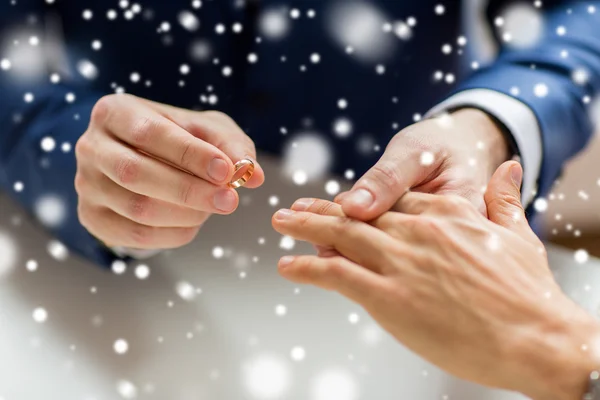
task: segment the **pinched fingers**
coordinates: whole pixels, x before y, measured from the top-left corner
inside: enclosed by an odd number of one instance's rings
[[[95,106],[91,118],[91,124],[133,147],[148,154],[153,157],[163,160],[176,167],[215,184],[221,185],[230,181],[233,175],[233,162],[224,152],[211,143],[193,135],[136,97],[128,95],[109,95],[99,100]]]
[[[97,142],[98,167],[100,171],[120,186],[132,192],[174,204],[200,211],[223,214],[228,214],[234,211],[237,207],[239,199],[237,193],[233,189],[216,185],[170,166],[139,152],[119,142],[107,140]]]

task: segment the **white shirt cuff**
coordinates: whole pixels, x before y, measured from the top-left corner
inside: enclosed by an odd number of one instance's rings
[[[125,257],[127,256],[136,259],[140,260],[147,259],[156,255],[163,251],[159,249],[136,249],[125,247],[113,247],[109,249],[111,249],[117,256],[121,257]]]
[[[522,203],[526,208],[533,199],[537,190],[537,183],[541,167],[542,155],[542,143],[540,129],[535,114],[527,105],[516,99],[505,94],[489,89],[471,89],[456,94],[436,106],[428,112],[427,116],[439,114],[452,108],[470,106],[480,109],[492,115],[505,125],[512,135],[518,147],[524,171],[522,190]]]

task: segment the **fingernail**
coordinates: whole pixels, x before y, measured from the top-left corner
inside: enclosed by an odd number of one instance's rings
[[[344,202],[350,202],[358,206],[363,207],[368,207],[374,202],[374,198],[372,194],[368,190],[362,189],[358,189],[351,192],[346,196],[344,198]]]
[[[523,173],[521,168],[517,166],[513,166],[511,169],[511,177],[515,185],[520,188],[522,181],[522,177]]]
[[[221,182],[226,179],[229,173],[229,167],[228,163],[224,160],[220,158],[215,158],[210,161],[208,168],[208,174],[214,181]]]
[[[303,198],[298,200],[293,204],[292,208],[297,211],[304,211],[310,208],[310,207],[313,203],[314,205],[315,199]]]
[[[292,263],[295,259],[295,257],[293,256],[283,256],[279,261],[279,267],[283,267],[287,266]]]
[[[275,215],[275,219],[282,220],[288,219],[292,216],[294,212],[292,210],[286,209],[280,209]]]
[[[220,191],[215,194],[213,201],[214,207],[219,210],[225,212],[230,212],[235,209],[237,200],[235,195],[231,189],[226,189]]]

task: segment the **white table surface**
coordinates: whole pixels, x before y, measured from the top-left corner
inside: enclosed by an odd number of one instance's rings
[[[280,236],[270,227],[270,218],[276,207],[269,206],[269,196],[278,195],[281,206],[288,206],[300,196],[326,196],[322,183],[297,187],[277,174],[274,163],[267,168],[268,183],[258,191],[241,190],[243,204],[233,217],[212,217],[194,243],[144,262],[152,269],[148,279],[138,280],[133,271],[140,262],[132,263],[123,275],[112,274],[73,256],[62,262],[51,258],[46,250],[50,238],[17,207],[0,194],[0,253],[0,331],[0,400],[102,400],[128,398],[171,400],[221,399],[384,400],[393,399],[438,400],[523,399],[520,395],[491,390],[452,378],[403,348],[379,329],[361,308],[333,293],[294,285],[277,276],[276,259],[290,252],[279,248]],[[594,314],[600,302],[600,261],[594,259],[583,265],[575,263],[572,252],[550,248],[552,266],[567,293]],[[174,288],[183,280],[202,290],[192,301],[183,300]],[[124,354],[116,354],[112,344],[120,338],[127,340],[130,349]],[[40,306],[49,313],[45,323],[35,322],[31,313]],[[300,345],[306,352],[302,361],[292,360],[291,350]],[[214,246],[224,247],[226,255],[219,260],[211,256]],[[36,272],[27,271],[26,262],[32,258],[39,263]],[[311,252],[310,246],[297,242],[294,252]],[[287,313],[280,317],[275,311],[277,305],[285,305]],[[348,318],[355,312],[360,319],[354,324]],[[7,240],[13,241],[16,252],[12,252]]]

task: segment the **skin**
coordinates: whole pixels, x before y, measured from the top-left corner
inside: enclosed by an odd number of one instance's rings
[[[123,246],[141,249],[159,249],[179,247],[190,242],[211,214],[230,214],[237,208],[239,200],[237,192],[227,186],[234,174],[234,163],[246,157],[256,160],[255,144],[227,115],[215,111],[195,112],[156,103],[130,95],[120,94],[107,96],[99,100],[93,109],[89,126],[76,145],[77,170],[75,185],[79,198],[78,211],[80,222],[95,236],[109,246]],[[259,187],[264,181],[264,172],[257,163],[254,174],[246,186],[250,188]]]
[[[89,126],[76,145],[77,170],[75,185],[79,198],[78,214],[81,222],[93,235],[111,247],[119,246],[141,249],[163,249],[180,247],[193,240],[211,214],[230,214],[237,208],[239,199],[236,191],[225,186],[233,177],[234,163],[245,157],[256,159],[254,143],[227,115],[215,111],[197,112],[164,105],[126,94],[107,96],[99,100],[93,110]],[[343,194],[338,198],[346,214],[360,220],[370,220],[386,212],[409,189],[430,193],[460,195],[470,200],[485,215],[482,191],[497,166],[508,157],[505,140],[498,128],[485,113],[474,109],[462,109],[445,118],[420,122],[403,130],[390,142],[383,157],[370,171],[357,182],[350,194]],[[264,181],[264,172],[257,163],[255,173],[245,187],[257,189]],[[424,168],[418,164],[423,151],[435,156],[432,164]],[[365,192],[375,200],[370,204],[365,203]]]
[[[345,214],[359,220],[368,221],[381,215],[388,210],[408,191],[448,195],[458,195],[467,199],[485,216],[487,212],[483,196],[486,186],[495,170],[509,158],[508,146],[502,132],[486,113],[476,109],[465,108],[441,117],[421,121],[402,130],[391,140],[380,160],[362,177],[356,182],[351,191],[339,195],[336,201],[340,203]],[[425,152],[433,157],[431,164],[423,165],[421,158]]]
[[[279,265],[280,273],[289,280],[336,291],[361,305],[389,332],[399,341],[428,360],[456,376],[485,385],[520,392],[534,399],[555,400],[580,400],[585,392],[589,373],[600,366],[600,325],[563,294],[551,275],[543,245],[528,226],[520,201],[521,167],[516,162],[506,162],[494,174],[484,198],[489,218],[485,219],[474,205],[464,198],[409,192],[393,205],[393,210],[367,223],[348,218],[340,205],[318,199],[301,199],[289,210],[280,210],[273,218],[273,225],[278,232],[321,246],[325,253],[320,256],[304,255],[281,258]]]

